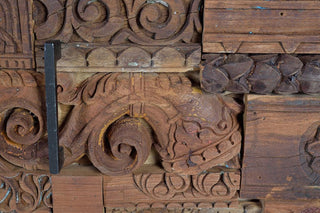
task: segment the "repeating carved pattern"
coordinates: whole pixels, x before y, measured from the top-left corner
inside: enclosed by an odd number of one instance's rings
[[[235,55],[205,55],[206,60],[201,71],[201,84],[203,89],[208,92],[215,93],[228,91],[236,93],[250,93],[250,92],[262,94],[272,93],[287,94],[301,93],[312,94],[320,93],[320,60],[319,56],[302,56],[298,57],[290,55],[258,55],[250,56],[237,54]]]
[[[183,75],[151,74],[107,74],[101,73],[93,76],[76,89],[67,85],[59,84],[62,88],[58,98],[62,104],[75,105],[60,134],[60,142],[65,148],[65,163],[68,164],[75,161],[87,153],[91,161],[102,173],[114,175],[124,174],[130,172],[134,169],[137,162],[143,161],[149,153],[149,135],[146,139],[130,137],[131,131],[122,130],[120,125],[129,125],[130,122],[139,123],[136,127],[132,126],[132,133],[146,135],[150,127],[153,144],[161,157],[163,166],[167,171],[179,172],[183,174],[196,174],[204,170],[223,163],[239,154],[241,143],[241,136],[236,118],[236,112],[229,108],[222,98],[218,96],[209,96],[192,92],[191,82]],[[121,141],[120,132],[118,136],[113,136],[115,128],[128,138]]]
[[[199,64],[201,61],[201,45],[198,44],[167,46],[143,46],[121,45],[112,45],[111,47],[90,45],[89,46],[82,44],[67,44],[62,46],[62,59],[59,60],[57,65],[59,72],[104,72],[107,70],[114,72],[183,72],[196,69],[199,69]],[[44,51],[37,47],[36,51],[37,71],[44,71]]]
[[[228,200],[232,199],[235,195],[240,186],[240,173],[231,173],[225,172],[224,174],[216,173],[205,172],[197,175],[183,175],[171,173],[155,174],[143,174],[133,175],[134,180],[137,187],[144,193],[149,197],[156,199],[165,200],[179,199],[179,197],[183,197],[187,199],[208,198],[213,199],[217,201],[222,200]]]
[[[0,114],[1,118],[0,127],[1,134],[0,139],[0,152],[1,160],[0,171],[6,171],[10,170],[10,166],[7,163],[7,161],[14,165],[28,169],[47,169],[48,165],[47,148],[47,142],[43,138],[45,131],[44,123],[45,123],[43,115],[44,111],[42,98],[43,96],[38,85],[36,78],[41,78],[41,75],[30,71],[15,71],[9,70],[7,71],[0,71]]]
[[[301,141],[300,148],[300,159],[302,167],[304,170],[307,176],[312,180],[313,184],[320,185],[320,124],[319,122],[312,125],[303,136]]]
[[[32,212],[37,209],[41,208],[46,209],[52,208],[52,202],[51,181],[49,176],[44,174],[42,175],[32,174],[20,172],[15,175],[9,177],[1,175],[0,178],[0,211],[9,212],[9,211],[26,212]]]
[[[0,68],[21,69],[29,69],[33,68],[33,43],[31,20],[31,1],[25,0],[1,0],[0,5]]]
[[[129,42],[145,45],[166,45],[180,42],[184,42],[188,43],[198,41],[199,35],[194,35],[201,32],[201,25],[199,17],[199,12],[200,0],[107,0],[100,0],[96,1],[82,0],[34,0],[34,9],[35,29],[36,39],[42,41],[50,39],[58,39],[64,42],[76,41],[97,42],[108,42],[112,44],[117,44]]]

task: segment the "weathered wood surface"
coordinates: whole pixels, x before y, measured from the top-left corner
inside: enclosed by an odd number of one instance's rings
[[[8,212],[29,213],[27,212],[45,213],[45,212],[49,213],[52,206],[52,191],[51,178],[47,173],[34,172],[32,173],[24,171],[13,171],[9,172],[0,174],[0,212]]]
[[[319,14],[320,8],[320,1],[303,0],[297,1],[290,0],[286,1],[277,0],[273,1],[255,0],[250,1],[246,0],[206,0],[204,6],[204,17],[203,52],[219,53],[320,53],[320,38],[319,34],[320,28],[320,18]]]
[[[319,200],[305,200],[285,201],[273,200],[271,201],[267,200],[269,201],[265,201],[264,208],[264,212],[267,213],[276,213],[274,212],[281,213],[319,213],[320,211],[320,204]]]
[[[303,93],[310,94],[316,94],[320,93],[320,55],[303,55],[299,56],[287,55],[253,55],[249,56],[244,54],[232,54],[228,55],[210,54],[202,56],[205,60],[201,68],[200,76],[202,89],[207,92],[214,93],[228,92],[237,93],[253,93],[266,94],[270,93],[287,94]]]
[[[104,213],[103,198],[103,189],[102,176],[98,175],[91,175],[87,176],[84,170],[82,170],[82,174],[74,175],[60,175],[52,176],[52,189],[53,197],[52,195],[54,205],[53,206],[53,212],[58,213],[86,213],[90,212],[95,213]]]
[[[246,95],[246,110],[244,119],[245,131],[244,151],[243,168],[241,190],[241,197],[246,198],[291,199],[295,200],[299,198],[308,199],[316,199],[320,198],[320,185],[319,148],[320,124],[319,119],[320,107],[320,96],[270,96]]]
[[[168,46],[150,46],[128,45],[118,45],[106,46],[94,44],[76,43],[78,44],[62,44],[62,59],[57,62],[57,71],[60,72],[86,73],[105,72],[183,72],[195,70],[199,70],[199,66],[201,59],[201,44],[184,44]],[[37,65],[37,71],[42,72],[44,71],[44,52],[42,47],[37,47],[35,52]]]
[[[0,69],[8,68],[11,69],[30,69],[34,68],[33,53],[34,40],[32,30],[32,1],[26,0],[1,0],[0,3]]]

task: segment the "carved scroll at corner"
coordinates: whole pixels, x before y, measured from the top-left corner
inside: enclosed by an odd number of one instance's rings
[[[266,94],[270,93],[287,94],[305,93],[308,94],[316,94],[320,93],[320,59],[319,55],[304,56],[280,55],[256,55],[250,56],[237,54],[235,55],[204,55],[206,59],[201,70],[201,83],[203,90],[212,93],[218,93],[228,91],[236,93],[251,93]]]
[[[128,128],[120,128],[118,122],[124,119],[128,122],[132,122],[137,119],[141,120],[144,124],[139,127],[146,126],[152,137],[152,143],[160,155],[164,167],[167,171],[185,174],[197,174],[202,171],[218,165],[222,165],[227,161],[232,159],[239,154],[241,145],[241,135],[236,117],[238,113],[229,108],[222,97],[215,95],[206,95],[196,92],[192,89],[190,80],[181,74],[147,74],[139,73],[135,74],[119,73],[109,74],[99,73],[88,79],[75,90],[66,88],[62,89],[59,97],[60,103],[74,106],[61,132],[59,143],[65,147],[65,161],[67,165],[87,154],[94,165],[103,173],[111,175],[119,175],[128,173],[137,168],[136,163],[148,156],[149,151],[140,149],[149,149],[149,139],[143,139],[139,136],[136,140],[132,134],[142,134],[144,130],[139,128],[130,132]],[[115,128],[123,133],[113,137]],[[122,140],[122,136],[127,134],[127,138]],[[118,165],[116,169],[113,165]]]
[[[15,175],[11,176],[6,176],[0,175],[0,212],[9,212],[13,211],[18,212],[32,212],[38,209],[45,209],[49,210],[52,206],[52,198],[51,179],[49,175],[43,174],[31,174],[23,172],[19,172]]]
[[[312,184],[319,185],[320,185],[320,122],[316,122],[310,127],[308,129],[304,135],[302,137],[300,145],[300,159],[301,165],[305,173],[312,182]]]
[[[0,140],[0,171],[5,172],[12,170],[13,165],[31,170],[40,169],[48,169],[48,157],[47,142],[43,138],[46,133],[45,126],[43,102],[42,98],[43,96],[37,81],[37,78],[41,78],[41,75],[31,71],[18,71],[9,70],[5,71],[0,71],[0,129],[1,133]]]
[[[37,39],[40,43],[49,39],[58,39],[66,43],[73,41],[98,42],[107,42],[111,44],[117,44],[130,42],[142,45],[166,45],[184,42],[186,43],[199,42],[200,35],[202,27],[200,21],[199,8],[202,0],[177,0],[151,1],[129,0],[105,0],[93,1],[85,0],[81,1],[77,0],[54,0],[50,1],[44,0],[34,0],[34,6],[35,34]]]

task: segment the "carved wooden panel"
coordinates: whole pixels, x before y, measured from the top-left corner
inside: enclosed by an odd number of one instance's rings
[[[37,42],[41,43],[46,40],[53,39],[58,39],[66,43],[75,41],[113,44],[132,43],[143,45],[167,45],[184,42],[189,43],[199,42],[200,35],[202,28],[200,21],[199,10],[200,0],[172,0],[160,1],[154,0],[150,1],[132,0],[103,0],[99,1],[79,0],[34,0],[34,9],[35,31]]]
[[[88,72],[92,73],[99,72],[183,72],[191,70],[198,70],[201,59],[201,44],[185,44],[169,46],[148,46],[126,45],[120,45],[104,46],[92,44],[88,45],[83,43],[81,44],[66,44],[62,45],[62,59],[58,61],[57,68],[58,72],[75,72],[84,73]],[[37,48],[36,53],[37,71],[44,71],[44,52],[42,48]]]
[[[276,96],[269,96],[247,95],[246,102],[245,125],[246,125],[241,193],[242,198],[271,198],[278,199],[319,198],[320,195],[319,190],[320,177],[319,162],[319,135],[320,124],[319,120],[320,104],[320,100],[318,96],[288,96],[284,97]]]
[[[246,0],[205,0],[204,19],[203,51],[214,53],[320,53],[320,39],[319,34],[320,28],[319,19],[320,1],[307,1],[303,0],[297,1],[293,0],[285,1],[277,0],[273,1],[255,0],[250,1]]]
[[[32,22],[32,15],[31,1],[27,0],[1,0],[0,3],[0,69],[6,68],[15,69],[30,69],[34,67],[33,56],[33,45]]]
[[[12,172],[0,175],[0,211],[3,212],[39,212],[45,212],[49,213],[52,206],[52,194],[51,177],[44,173],[30,173],[20,171],[22,172]]]
[[[318,94],[320,91],[320,55],[302,55],[298,56],[288,55],[250,55],[252,56],[237,54],[226,55],[210,54],[202,56],[206,59],[205,60],[201,69],[201,86],[206,92],[215,93],[219,93],[228,91],[235,93],[253,93],[266,94],[270,93],[287,94],[303,93],[310,94]]]

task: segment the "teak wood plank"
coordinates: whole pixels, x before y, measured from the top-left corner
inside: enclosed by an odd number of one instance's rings
[[[203,52],[220,53],[320,53],[320,37],[318,36],[320,29],[320,18],[319,14],[320,6],[320,1],[268,1],[258,0],[254,1],[242,0],[228,0],[224,1],[210,0],[205,1],[204,20],[203,47]]]
[[[319,156],[318,152],[320,131],[320,96],[270,96],[246,95],[245,128],[244,155],[243,163],[242,184],[240,193],[242,198],[296,199],[303,198],[320,198],[320,183]]]
[[[95,173],[88,175],[86,171],[80,170],[81,175],[72,173],[66,174],[63,173],[59,175],[52,176],[53,204],[53,212],[58,213],[77,213],[100,212],[104,212],[103,202],[102,185],[102,176]]]

